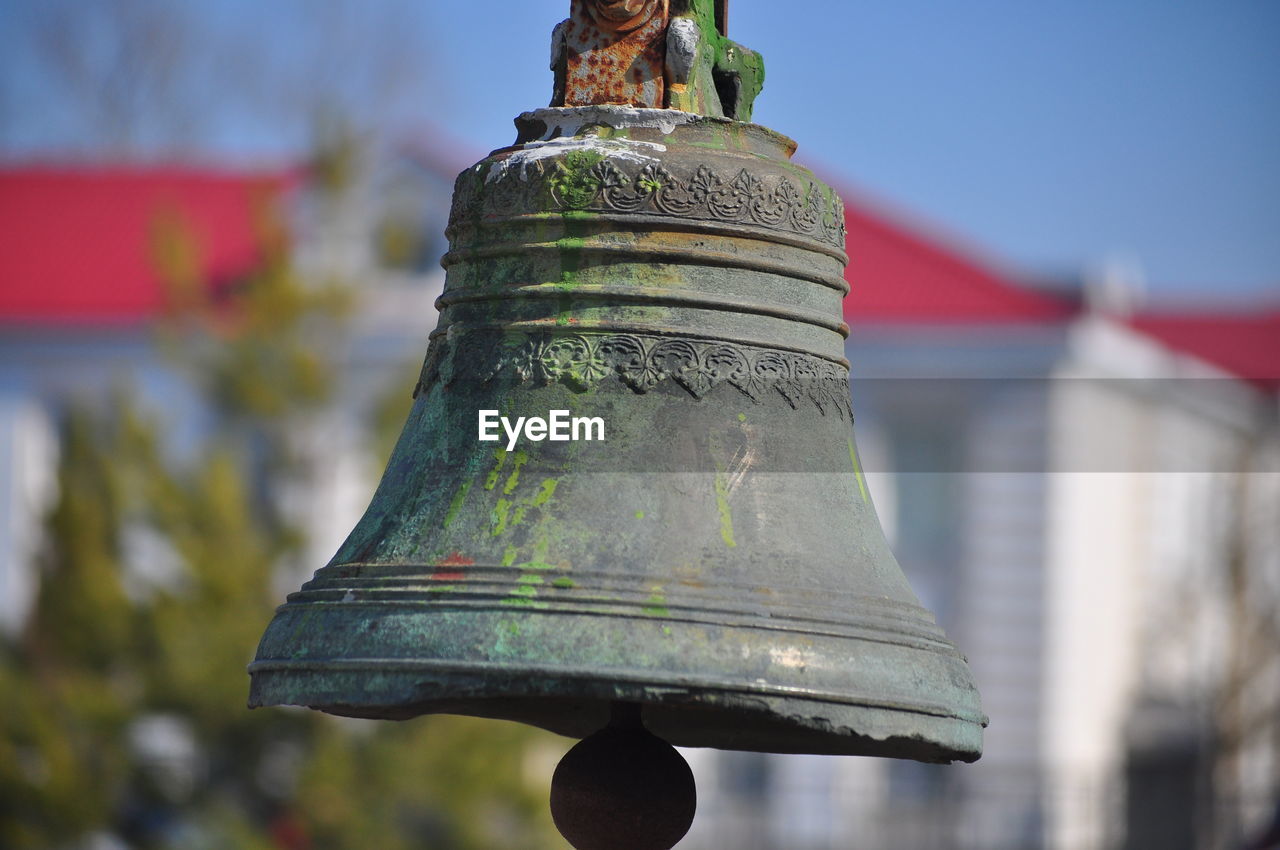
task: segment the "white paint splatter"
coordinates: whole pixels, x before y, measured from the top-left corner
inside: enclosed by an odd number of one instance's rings
[[[547,107],[523,113],[517,121],[522,124],[533,121],[541,122],[547,127],[542,140],[548,140],[555,136],[574,136],[584,127],[599,125],[620,129],[633,128],[659,129],[663,135],[670,135],[678,126],[699,120],[700,116],[677,110],[602,105],[575,107]]]
[[[672,134],[678,126],[701,120],[697,115],[676,110],[603,105],[574,107],[547,107],[524,113],[516,121],[521,128],[540,125],[544,128],[540,138],[526,142],[504,158],[489,165],[489,159],[474,166],[475,170],[490,167],[484,181],[489,184],[513,174],[521,181],[530,179],[529,166],[546,159],[558,158],[575,151],[589,152],[605,157],[642,165],[659,162],[653,154],[666,152],[667,148],[662,143],[625,138],[603,138],[590,133],[593,127],[658,130],[663,136]]]
[[[493,164],[485,178],[487,184],[504,178],[512,172],[523,182],[529,179],[529,166],[541,160],[559,158],[576,151],[593,153],[603,157],[643,165],[660,161],[651,154],[665,152],[667,148],[663,144],[627,139],[603,139],[592,136],[568,136],[544,141],[533,141]]]
[[[796,647],[770,647],[771,662],[776,665],[803,670],[808,666],[812,659],[812,652]]]

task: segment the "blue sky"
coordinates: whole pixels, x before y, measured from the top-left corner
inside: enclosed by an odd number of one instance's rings
[[[1272,0],[821,0],[782,4],[768,0],[731,0],[731,36],[765,55],[769,78],[755,118],[800,142],[798,158],[854,192],[998,264],[1028,275],[1072,275],[1111,256],[1141,261],[1154,296],[1167,299],[1280,298],[1280,4]],[[478,154],[510,142],[514,114],[546,103],[550,90],[547,56],[550,29],[565,14],[568,0],[414,0],[365,0],[322,22],[313,1],[188,0],[184,13],[201,28],[233,35],[247,52],[287,59],[306,24],[363,34],[343,61],[359,64],[361,52],[392,43],[414,55],[416,79],[386,119],[398,128],[439,125]],[[204,158],[286,158],[301,143],[297,128],[229,113],[200,134]],[[10,107],[38,103],[44,90],[22,40],[22,12],[36,0],[0,0],[0,72],[12,76]],[[3,136],[9,157],[58,150],[76,130],[75,118],[47,102],[18,112],[22,125]],[[342,86],[343,62],[328,71]],[[216,84],[200,96],[218,97]]]

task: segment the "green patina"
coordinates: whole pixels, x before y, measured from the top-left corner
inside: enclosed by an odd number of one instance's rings
[[[502,600],[503,604],[531,608],[548,608],[548,603],[540,601],[536,598],[538,594],[537,585],[542,584],[543,580],[541,576],[533,575],[523,575],[518,580],[518,584],[511,590],[506,598]]]
[[[700,148],[718,151],[724,151],[728,149],[728,145],[722,140],[709,142],[697,141],[692,141],[685,143],[690,147]]]
[[[544,533],[533,542],[533,551],[527,560],[518,560],[519,547],[515,545],[509,545],[503,553],[502,565],[508,567],[513,566],[525,571],[525,576],[519,580],[527,583],[541,583],[541,578],[536,582],[532,578],[537,574],[528,571],[547,571],[567,567],[567,563],[552,563],[549,559],[550,542],[548,536]]]
[[[497,623],[494,632],[495,640],[491,651],[492,655],[499,657],[508,657],[518,654],[519,648],[513,643],[512,639],[521,637],[522,627],[519,619],[504,619]]]
[[[313,616],[313,611],[308,611],[301,616],[297,617],[295,623],[290,639],[293,643],[301,643],[307,633],[308,629],[312,628],[311,623]]]
[[[714,485],[717,507],[720,520],[720,532],[725,545],[731,548],[736,547],[728,487],[727,476],[721,472],[716,472]]]
[[[556,246],[560,254],[560,279],[553,284],[557,289],[563,292],[570,292],[578,286],[580,282],[578,275],[581,269],[581,259],[583,250],[587,247],[588,242],[585,236],[564,236],[556,241]]]
[[[670,88],[668,92],[669,107],[710,116],[723,116],[742,122],[751,121],[754,101],[763,88],[765,73],[763,59],[759,54],[727,38],[716,24],[715,0],[672,0],[670,8],[673,17],[681,17],[692,20],[698,31],[698,44],[688,79],[683,89]],[[733,92],[733,100],[727,103],[716,84],[717,78],[736,80],[736,84],[729,87]]]
[[[502,600],[501,604],[508,606],[515,607],[537,609],[546,609],[550,607],[549,603],[525,596],[511,596]]]
[[[447,509],[442,525],[447,528],[455,520],[463,505],[471,486],[472,482],[466,480],[460,487],[453,497]]]
[[[667,604],[666,597],[660,592],[662,588],[658,587],[648,598],[645,605],[642,609],[642,612],[650,616],[661,617],[669,617],[670,613]]]
[[[618,669],[661,669],[640,685],[657,693],[675,675],[688,682],[687,699],[671,706],[676,725],[694,717],[693,729],[733,728],[743,707],[718,685],[727,678],[751,687],[771,646],[803,644],[816,661],[803,671],[779,662],[768,671],[786,695],[753,694],[752,707],[776,729],[797,728],[817,747],[846,753],[872,741],[880,752],[939,760],[977,755],[980,710],[958,654],[876,640],[879,620],[916,623],[911,595],[877,529],[866,486],[847,418],[767,392],[754,404],[728,383],[697,401],[670,376],[644,394],[611,376],[582,393],[567,381],[531,381],[506,353],[555,329],[556,311],[571,301],[585,335],[617,327],[654,328],[663,336],[715,336],[736,344],[760,336],[760,317],[733,305],[757,288],[759,273],[700,256],[722,240],[691,235],[698,227],[655,214],[643,228],[603,220],[602,214],[574,210],[533,219],[483,199],[484,226],[465,221],[451,232],[457,262],[449,266],[449,288],[496,296],[447,304],[440,326],[464,332],[439,337],[428,382],[372,507],[340,555],[313,580],[326,596],[282,607],[258,653],[267,664],[254,674],[255,704],[286,702],[341,710],[355,701],[390,714],[459,709],[536,722],[547,716],[542,699],[588,702],[597,718],[607,709],[608,690],[583,691],[582,677],[557,675],[556,670],[584,670],[592,682],[616,682]],[[694,119],[672,131],[670,150],[653,154],[672,173],[691,174],[704,164],[722,176],[747,172],[772,187],[784,175],[817,206],[832,193],[786,163],[785,144],[758,128]],[[475,409],[539,412],[578,405],[582,415],[607,415],[610,463],[597,472],[586,446],[561,454],[543,446],[476,443]],[[705,589],[731,579],[728,601],[845,617],[840,601],[852,591],[871,614],[865,637],[817,635],[789,618],[742,618],[701,602]],[[784,226],[780,241],[761,228],[752,241],[762,257],[785,258],[804,274],[834,268],[829,250],[805,252]],[[858,480],[818,476],[811,496],[789,486],[769,468],[835,470],[848,461]],[[645,298],[658,287],[723,296],[725,309],[710,310]],[[865,707],[809,697],[814,693],[892,693],[904,708]],[[640,262],[626,254],[596,255],[596,245],[643,248],[652,243],[691,254]],[[777,545],[795,535],[795,515],[831,518],[795,552]],[[653,475],[685,456],[723,461],[705,475]],[[784,350],[807,349],[816,343],[797,323],[779,323],[775,343]],[[569,603],[580,597],[625,608],[640,618],[586,616]],[[766,466],[731,461],[758,433],[770,435]],[[427,690],[421,672],[375,661],[407,658],[446,662]],[[464,582],[441,565],[461,551],[479,564]],[[581,295],[594,284],[627,286],[625,300]],[[539,204],[547,203],[553,166],[530,177]],[[957,706],[944,736],[934,706]],[[478,177],[463,182],[467,193],[491,191]],[[363,594],[359,605],[336,604],[349,589]],[[831,588],[831,599],[812,599],[813,586]],[[483,326],[475,348],[458,343]],[[473,594],[489,596],[491,604],[464,604]],[[491,256],[488,247],[510,246],[509,256]],[[780,279],[788,293],[808,287]],[[898,736],[882,745],[867,733]],[[689,139],[729,150],[699,149]],[[635,137],[661,138],[647,127]],[[935,628],[921,613],[920,630]]]
[[[556,242],[559,262],[559,278],[551,284],[562,293],[558,300],[555,322],[558,327],[566,327],[573,323],[574,313],[573,291],[581,284],[580,273],[583,266],[583,255],[588,242],[590,222],[595,218],[594,214],[575,209],[567,210],[562,220],[563,234]],[[592,160],[592,165],[604,158],[598,153],[587,151],[575,151],[566,156],[566,163],[571,159],[577,162]],[[585,171],[588,183],[595,179],[590,175],[591,165]],[[577,173],[580,166],[567,167],[571,173]],[[589,202],[589,197],[583,204]]]
[[[821,204],[824,198],[824,187],[816,182],[813,182],[810,186],[805,196],[804,202],[806,206],[813,206],[815,199]]]
[[[492,527],[491,536],[499,536],[507,530],[508,520],[512,502],[504,498],[499,498],[495,507],[491,513]]]
[[[494,453],[496,464],[487,477],[484,484],[484,489],[489,490],[493,490],[496,486],[507,455],[507,450],[504,448],[498,448]]]
[[[544,534],[535,541],[531,558],[519,565],[523,568],[543,571],[556,569],[557,565],[550,562],[549,558],[550,542]]]
[[[503,493],[509,495],[515,490],[518,485],[521,467],[528,461],[528,454],[523,450],[516,450],[513,456],[513,469],[503,488]]]
[[[572,210],[583,210],[596,196],[599,190],[598,180],[592,173],[593,168],[605,158],[603,154],[597,151],[587,149],[571,150],[559,160],[557,169],[548,182],[565,206]]]
[[[558,485],[558,479],[552,478],[546,478],[542,483],[539,491],[532,500],[532,506],[537,507],[541,507],[551,500],[555,492]]]
[[[512,508],[502,525],[503,531],[520,526],[526,520],[530,509],[543,506],[549,501],[554,493],[557,481],[553,479],[546,479],[532,497],[510,501],[504,500],[498,501],[501,507],[505,501],[508,508]],[[517,487],[510,479],[503,492],[510,495]]]

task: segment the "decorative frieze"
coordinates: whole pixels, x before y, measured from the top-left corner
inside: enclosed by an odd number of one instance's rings
[[[459,380],[489,383],[502,375],[537,384],[560,382],[579,390],[588,390],[614,378],[638,393],[646,393],[662,382],[673,381],[698,400],[725,383],[759,403],[776,394],[794,409],[811,402],[822,413],[832,412],[852,421],[847,367],[840,363],[796,352],[711,340],[627,333],[502,333],[475,332],[433,339],[415,396],[440,379],[447,385]]]
[[[779,174],[753,174],[750,170],[718,171],[704,163],[685,176],[654,162],[638,165],[631,158],[607,157],[585,167],[567,158],[535,159],[507,169],[497,162],[485,174],[472,169],[462,173],[456,186],[451,225],[481,217],[541,212],[589,211],[655,215],[752,226],[793,233],[844,249],[846,232],[843,203],[835,193],[821,183]]]

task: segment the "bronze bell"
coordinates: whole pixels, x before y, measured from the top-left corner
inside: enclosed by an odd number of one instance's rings
[[[977,759],[985,720],[966,662],[914,596],[884,540],[855,451],[841,302],[846,293],[843,204],[831,189],[791,161],[794,142],[745,118],[764,71],[721,33],[696,33],[739,64],[706,67],[719,88],[693,95],[667,50],[662,107],[678,96],[717,115],[616,103],[572,77],[574,64],[627,41],[560,45],[557,100],[586,105],[540,109],[517,118],[518,138],[458,176],[448,230],[447,279],[411,413],[370,507],[335,557],[276,612],[252,665],[251,706],[299,704],[348,717],[397,718],[440,712],[516,720],[578,738],[602,728],[617,705],[631,705],[647,729],[675,745],[788,753],[863,754],[939,762]],[[670,0],[668,27],[699,4]],[[575,0],[575,16],[593,5]]]

